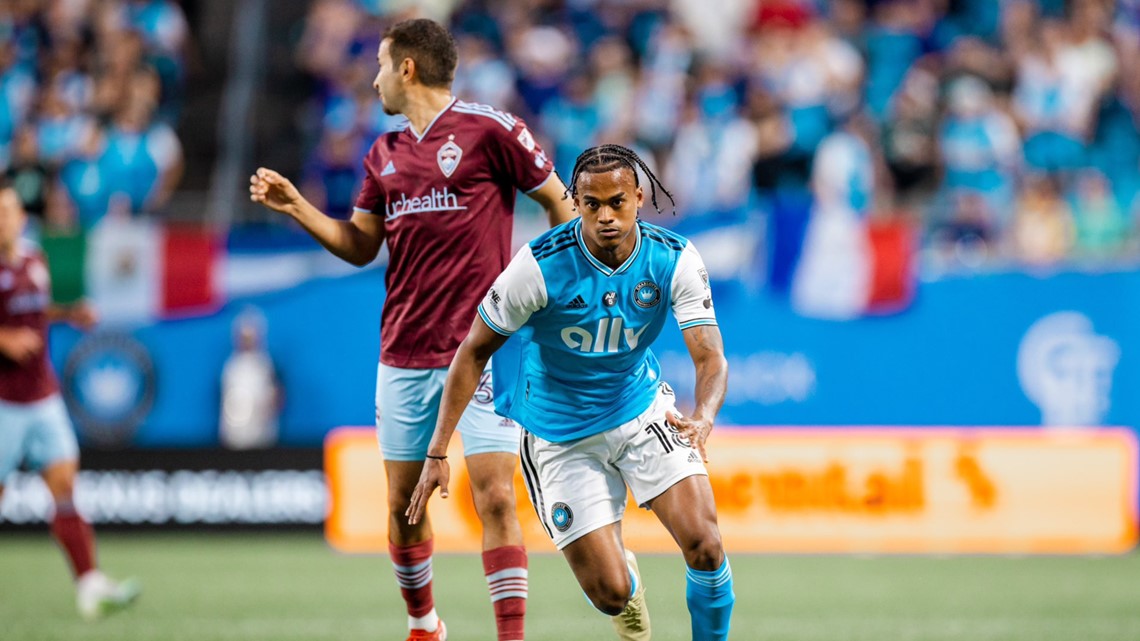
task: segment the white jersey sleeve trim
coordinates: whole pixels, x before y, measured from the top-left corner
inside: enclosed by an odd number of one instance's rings
[[[526,194],[531,194],[537,191],[543,187],[555,176],[556,172],[552,170],[547,176],[544,180],[543,180],[537,185],[525,191]]]
[[[707,273],[700,255],[693,244],[689,241],[681,252],[674,273],[671,290],[671,305],[679,328],[683,330],[700,325],[716,325],[715,312],[713,308],[711,292]]]
[[[506,269],[502,272],[488,291],[478,308],[479,317],[494,331],[505,336],[509,336],[525,325],[533,314],[547,305],[546,285],[541,269],[534,257],[530,245],[525,245],[516,254]]]

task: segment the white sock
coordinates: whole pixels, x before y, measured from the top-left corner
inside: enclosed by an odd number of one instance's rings
[[[108,580],[99,569],[93,569],[86,572],[76,580],[77,588],[81,590],[91,588],[89,586],[105,584]]]
[[[423,617],[413,617],[409,615],[408,620],[408,625],[409,629],[421,629],[430,632],[434,632],[437,628],[439,624],[439,618],[434,608]]]

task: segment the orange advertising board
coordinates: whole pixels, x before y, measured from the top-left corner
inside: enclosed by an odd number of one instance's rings
[[[1137,441],[1130,430],[1062,431],[1011,429],[717,428],[709,442],[710,470],[725,547],[732,552],[1017,553],[1073,554],[1126,552],[1137,544]],[[387,549],[386,484],[374,429],[340,428],[326,439],[325,463],[332,505],[326,524],[326,537],[335,548],[348,552],[381,552]],[[433,498],[429,506],[437,550],[478,552],[480,548],[480,526],[473,505],[458,438],[448,453],[452,469],[449,499]],[[648,552],[675,551],[675,543],[650,512],[636,507],[630,497],[623,526],[624,539],[633,550]],[[554,551],[527,499],[520,476],[516,475],[518,510],[529,549]]]

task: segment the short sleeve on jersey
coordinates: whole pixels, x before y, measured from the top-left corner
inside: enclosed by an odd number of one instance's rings
[[[516,254],[506,269],[502,272],[488,291],[478,308],[479,315],[492,330],[502,335],[509,336],[523,326],[535,312],[546,306],[547,300],[545,283],[541,270],[536,261],[529,245],[524,245]]]
[[[384,192],[377,178],[374,174],[375,169],[373,159],[376,154],[376,146],[363,158],[364,178],[362,186],[354,205],[354,211],[365,213],[382,213],[385,205]]]
[[[690,241],[683,249],[676,266],[672,284],[672,308],[679,327],[682,330],[701,325],[717,325],[713,306],[708,276],[701,257]]]
[[[508,131],[502,127],[495,127],[493,138],[498,144],[501,169],[517,188],[528,193],[539,189],[550,179],[554,171],[553,165],[522,119],[517,119],[512,128]]]

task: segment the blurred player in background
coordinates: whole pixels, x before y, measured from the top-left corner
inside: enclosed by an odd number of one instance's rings
[[[266,321],[263,313],[252,307],[243,311],[234,321],[234,349],[223,365],[221,377],[221,409],[219,419],[219,439],[224,447],[237,450],[274,447],[278,439],[278,416],[283,400],[283,393],[273,360],[266,346]]]
[[[508,263],[516,189],[522,190],[546,208],[552,225],[569,220],[574,214],[563,184],[525,124],[516,117],[484,105],[457,101],[450,92],[458,57],[454,41],[445,28],[427,19],[399,22],[385,33],[376,56],[380,68],[373,84],[387,113],[407,116],[408,127],[379,137],[363,161],[367,172],[350,221],[332,219],[312,206],[285,177],[261,167],[251,179],[251,199],[294,218],[332,253],[353,264],[364,266],[374,259],[386,239],[390,254],[382,315],[381,350],[376,399],[378,432],[388,484],[390,554],[409,615],[410,639],[446,639],[446,628],[435,611],[432,593],[432,528],[426,518],[411,526],[404,515],[422,469],[438,411],[447,369],[475,313],[481,295]],[[490,368],[486,368],[468,394],[460,425],[476,508],[483,525],[483,559],[500,641],[523,640],[527,587],[526,554],[515,508],[513,481],[518,449],[519,427],[493,413]]]
[[[51,304],[49,273],[41,254],[21,238],[28,218],[16,190],[6,183],[0,185],[0,492],[2,496],[4,479],[21,465],[42,475],[55,505],[50,530],[70,562],[77,585],[77,605],[81,616],[90,620],[130,605],[139,595],[139,584],[134,579],[115,583],[97,568],[93,530],[75,509],[73,494],[78,469],[79,447],[48,356],[48,324],[53,321],[65,321],[87,330],[98,320],[92,309],[82,304],[65,308]]]
[[[644,195],[636,174],[639,168],[649,179],[656,209],[658,180],[635,153],[615,144],[588,149],[576,160],[570,191],[581,219],[556,227],[521,249],[485,295],[469,333],[452,361],[428,461],[409,506],[409,522],[418,522],[435,487],[446,497],[450,466],[441,457],[488,360],[512,333],[523,331],[527,339],[522,377],[501,408],[524,427],[521,457],[530,498],[548,534],[563,553],[593,606],[612,617],[621,640],[648,641],[651,628],[635,557],[625,549],[619,532],[629,486],[638,504],[652,510],[681,547],[687,566],[687,597],[694,641],[727,640],[734,599],[731,568],[722,548],[713,495],[704,464],[705,443],[726,393],[727,366],[704,265],[694,246],[681,236],[637,219]],[[696,368],[695,412],[686,419],[676,413],[673,390],[660,379],[660,365],[648,348],[663,329],[667,309],[672,309]]]

